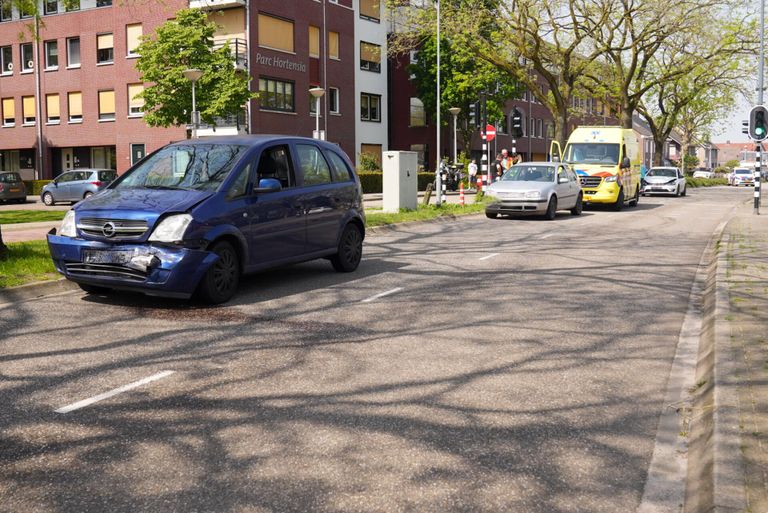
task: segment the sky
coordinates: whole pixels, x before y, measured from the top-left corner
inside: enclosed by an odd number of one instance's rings
[[[747,143],[750,141],[747,135],[742,133],[742,121],[747,120],[749,116],[749,112],[753,105],[742,99],[732,113],[729,118],[725,120],[721,131],[717,127],[713,127],[712,141],[716,143],[724,143],[729,140],[732,143]]]

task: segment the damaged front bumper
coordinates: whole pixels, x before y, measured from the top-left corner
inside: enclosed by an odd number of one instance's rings
[[[147,294],[167,297],[188,298],[193,294],[200,280],[209,268],[219,258],[216,254],[203,250],[145,243],[109,243],[59,236],[52,230],[47,237],[50,253],[57,271],[70,280],[78,283],[123,290],[131,290]]]

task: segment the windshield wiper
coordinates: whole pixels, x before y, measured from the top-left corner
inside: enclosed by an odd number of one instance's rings
[[[160,185],[144,185],[140,187],[143,188],[149,189],[164,190],[181,190],[185,188],[181,187],[174,186]]]

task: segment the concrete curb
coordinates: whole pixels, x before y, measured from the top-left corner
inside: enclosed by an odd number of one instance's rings
[[[6,289],[0,289],[0,305],[16,303],[26,301],[56,294],[69,292],[78,289],[78,285],[63,278],[57,280],[45,282],[38,282],[10,288]]]
[[[476,213],[471,213],[458,215],[450,214],[441,216],[433,219],[425,220],[412,221],[383,225],[367,228],[366,229],[366,236],[371,235],[380,234],[393,231],[398,231],[403,228],[406,228],[418,225],[430,224],[449,223],[454,222],[460,219],[468,219],[474,217],[485,216],[481,211]]]
[[[727,286],[727,249],[730,245],[730,235],[723,238],[717,258],[715,298],[714,359],[713,466],[713,512],[729,513],[746,511],[744,467],[740,441],[738,383],[738,357],[731,343],[731,327],[726,319],[730,311],[729,294]]]

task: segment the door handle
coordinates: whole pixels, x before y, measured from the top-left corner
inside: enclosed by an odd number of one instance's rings
[[[317,214],[332,210],[334,210],[332,208],[328,207],[316,207],[307,210],[307,215]]]

